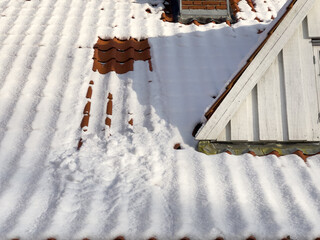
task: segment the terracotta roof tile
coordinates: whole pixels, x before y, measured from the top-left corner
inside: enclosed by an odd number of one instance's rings
[[[125,40],[120,40],[116,38],[103,40],[99,38],[97,43],[94,47],[94,58],[93,71],[97,71],[102,74],[105,74],[111,71],[114,71],[119,74],[123,74],[129,71],[133,71],[133,65],[134,61],[139,60],[146,61],[151,59],[150,52],[150,47],[147,39],[145,39],[138,41],[132,38]],[[152,69],[151,65],[149,69]],[[150,65],[152,63],[149,61]]]

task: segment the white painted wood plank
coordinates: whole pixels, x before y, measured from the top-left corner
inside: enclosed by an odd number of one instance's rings
[[[301,55],[300,59],[302,68],[302,77],[304,89],[304,97],[306,105],[305,107],[307,112],[306,117],[305,115],[306,121],[306,130],[308,130],[307,141],[320,141],[320,126],[318,120],[318,114],[319,108],[318,103],[317,88],[315,68],[316,65],[313,62],[313,56],[314,56],[312,44],[310,43],[310,39],[306,38],[303,33],[307,28],[307,24],[305,20],[299,28],[299,36],[301,36],[299,43],[300,51]]]
[[[318,104],[313,104],[312,107],[316,108],[316,105],[317,105],[317,112],[316,121],[315,119],[316,124],[313,125],[314,132],[313,139],[315,141],[320,141],[320,46],[316,46],[314,47],[315,65],[315,75],[316,77],[315,84],[316,82],[315,87],[317,94],[317,103]]]
[[[278,63],[279,79],[279,85],[278,85],[280,93],[280,109],[281,115],[280,119],[282,131],[282,137],[281,141],[283,141],[288,142],[289,140],[288,132],[287,115],[287,110],[285,92],[284,72],[283,56],[283,52],[281,51],[278,55],[277,59]]]
[[[248,130],[248,122],[247,105],[247,101],[244,101],[236,113],[231,120],[231,141],[247,141],[248,139],[248,134],[247,136]]]
[[[227,130],[226,132],[227,125],[221,132],[218,137],[217,140],[217,141],[221,142],[222,141],[227,141]]]
[[[227,142],[231,141],[231,129],[230,124],[231,126],[230,122],[229,122],[220,134],[218,138],[217,137],[217,141],[223,142]]]
[[[301,54],[299,48],[299,31],[296,32],[283,48],[283,54],[285,89],[286,97],[287,115],[288,127],[289,141],[301,141],[307,140],[307,134],[308,128],[306,125],[306,108],[304,96],[304,84],[302,78],[302,68],[300,60]]]
[[[292,9],[289,12],[286,17],[274,32],[261,50],[239,79],[235,85],[230,91],[218,108],[205,125],[199,132],[196,137],[197,140],[216,139],[221,131],[231,119],[233,115],[264,73],[269,67],[283,47],[287,41],[293,34],[296,29],[296,26],[300,24],[311,8],[315,0],[301,0],[296,2]]]
[[[308,21],[308,27],[309,37],[312,38],[320,38],[320,1],[318,0],[316,1],[315,1],[314,5],[307,17]]]
[[[259,134],[257,128],[256,130],[254,124],[254,120],[256,113],[257,109],[254,108],[256,108],[256,104],[254,104],[256,101],[255,87],[250,94],[248,96],[246,100],[247,108],[247,137],[248,141],[254,141],[257,139],[258,135]]]
[[[281,141],[282,137],[282,130],[280,120],[281,115],[280,108],[280,93],[278,85],[279,85],[279,79],[278,62],[276,57],[274,62],[270,67],[266,73],[262,78],[257,84],[258,107],[259,127],[259,137],[261,141]]]

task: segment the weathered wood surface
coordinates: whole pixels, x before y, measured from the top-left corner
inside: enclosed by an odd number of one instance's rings
[[[248,135],[247,135],[249,127],[247,123],[247,120],[249,115],[247,109],[247,98],[242,104],[235,115],[233,117],[231,120],[231,140],[234,141],[247,141],[248,139]]]
[[[315,99],[313,99],[313,103],[309,103],[313,105],[310,105],[317,111],[313,114],[316,114],[316,116],[314,116],[314,121],[312,122],[313,130],[313,140],[316,141],[320,141],[320,46],[316,46],[313,50],[314,50],[315,62],[315,85],[309,87],[313,87],[314,86],[315,91],[316,89],[317,98]],[[311,99],[308,100],[312,101]],[[317,105],[316,103],[317,101]]]
[[[308,21],[308,27],[309,37],[312,38],[320,38],[320,1],[318,0],[316,2],[315,0],[314,6],[311,10],[307,17]]]
[[[302,75],[301,54],[299,47],[299,32],[297,31],[293,36],[287,43],[283,49],[283,55],[285,88],[287,111],[288,129],[289,137],[289,141],[302,141],[307,140],[307,136],[306,131],[308,130],[308,126],[306,124],[306,105],[304,97],[305,90],[304,83],[304,79],[302,79]]]
[[[281,117],[280,108],[281,103],[280,88],[279,89],[280,82],[279,77],[278,62],[276,57],[275,62],[271,66],[262,79],[258,82],[257,87],[258,106],[259,126],[259,140],[264,141],[281,141],[282,139]]]

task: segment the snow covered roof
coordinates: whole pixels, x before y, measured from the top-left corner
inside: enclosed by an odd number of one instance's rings
[[[320,167],[320,156],[309,157],[306,163],[297,155],[255,157],[249,154],[235,156],[224,153],[209,157],[194,150],[195,142],[190,133],[206,107],[212,103],[212,97],[217,96],[234,73],[238,71],[251,53],[265,36],[263,32],[286,4],[286,0],[255,0],[255,13],[246,0],[239,0],[239,21],[233,25],[209,23],[201,26],[164,22],[160,20],[164,5],[162,0],[96,0],[86,1],[42,0],[18,1],[2,0],[0,4],[0,178],[0,238],[41,239],[52,237],[58,239],[111,239],[121,235],[130,240],[154,237],[158,239],[177,239],[187,236],[191,239],[212,239],[218,237],[229,239],[243,239],[252,235],[257,238],[272,239],[290,236],[297,239],[311,239],[320,235],[319,175]],[[148,61],[134,61],[134,70],[124,74],[108,73],[104,75],[92,71],[94,50],[98,37],[105,39],[148,39],[153,70],[149,70]],[[86,132],[81,131],[80,126],[84,107],[90,101],[90,120]],[[110,128],[105,123],[109,92],[112,94],[113,109]],[[85,97],[89,86],[93,89],[90,100]],[[80,138],[84,139],[81,151],[76,150]],[[181,144],[182,150],[172,149],[177,142]]]

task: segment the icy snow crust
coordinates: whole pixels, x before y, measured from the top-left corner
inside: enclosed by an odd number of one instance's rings
[[[193,128],[203,114],[204,110],[222,90],[225,85],[261,39],[257,32],[267,27],[271,14],[275,17],[285,0],[255,0],[257,12],[252,12],[243,0],[239,3],[242,20],[230,27],[225,24],[200,26],[165,23],[159,20],[163,1],[97,0],[13,0],[0,0],[0,207],[0,238],[43,239],[51,236],[60,239],[111,239],[121,234],[128,239],[141,239],[153,236],[159,239],[176,239],[187,236],[193,239],[211,239],[220,236],[230,239],[242,239],[252,235],[260,239],[274,239],[289,235],[294,239],[311,239],[320,235],[320,160],[318,156],[310,157],[306,165],[296,154],[278,158],[272,155],[264,157],[254,157],[250,155],[234,156],[226,154],[207,156],[194,150],[195,143],[191,134]],[[154,72],[149,71],[147,62],[139,61],[134,64],[135,71],[120,76],[112,72],[103,76],[92,72],[93,46],[99,36],[106,38],[116,37],[125,39],[131,36],[139,39],[149,37]],[[86,101],[85,96],[90,80],[94,80],[89,127],[87,133],[82,133],[79,126]],[[113,112],[111,129],[106,128],[104,122],[108,92],[113,94]],[[75,150],[80,136],[85,140],[80,151]],[[183,150],[173,150],[174,143],[181,143]],[[135,123],[132,127],[127,123],[131,117]],[[265,22],[259,23],[253,19],[257,16]],[[144,12],[149,7],[153,13]],[[149,3],[159,4],[153,8]]]

